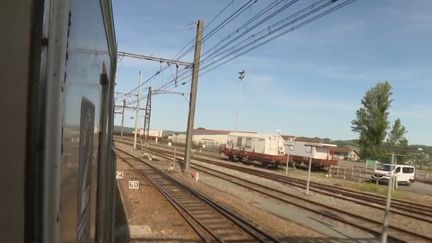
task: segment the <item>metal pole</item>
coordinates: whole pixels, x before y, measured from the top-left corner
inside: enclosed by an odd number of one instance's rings
[[[134,149],[138,149],[136,147],[137,140],[138,126],[139,113],[140,107],[140,87],[139,89],[138,87],[137,95],[137,102],[135,118],[135,126],[134,143]],[[139,75],[138,86],[139,87],[141,86],[141,71],[139,71]]]
[[[289,159],[289,153],[287,153],[286,168],[285,174],[287,177],[288,173]]]
[[[182,171],[186,172],[189,170],[190,164],[191,152],[193,131],[194,125],[194,121],[196,101],[198,81],[199,69],[201,54],[202,38],[204,22],[201,20],[199,20],[197,26],[197,31],[196,38],[194,59],[193,68],[193,73],[192,77],[190,98],[189,105],[189,111],[187,127],[186,146],[184,161],[185,161],[184,170]]]
[[[393,180],[393,185],[394,183],[393,187],[393,191],[398,189],[398,186],[397,177],[394,173],[393,175],[394,179]],[[393,163],[392,161],[392,165],[399,163],[397,162],[397,158],[395,156]],[[400,172],[402,172],[401,170]]]
[[[309,162],[308,171],[307,181],[306,190],[306,195],[309,195],[310,178],[311,172],[311,167],[313,155],[313,148],[315,148],[311,146],[311,154]]]
[[[389,216],[389,212],[391,204],[391,196],[393,180],[393,173],[392,171],[389,179],[387,192],[386,203],[384,218],[383,223],[382,239],[381,240],[382,243],[387,243],[388,231],[387,233],[389,220],[388,218]],[[394,163],[395,155],[393,152],[391,155],[391,165],[395,164]]]
[[[123,137],[124,127],[124,115],[126,103],[126,101],[127,100],[123,99],[123,105],[122,112],[122,116],[121,125],[122,123],[121,128],[121,137]]]
[[[366,159],[365,164],[365,179],[367,176],[368,162]]]
[[[143,128],[144,132],[145,142],[144,142],[146,147],[148,143],[149,133],[150,124],[151,112],[151,106],[152,92],[153,92],[151,87],[150,86],[148,91],[147,98],[147,99],[145,111]]]
[[[279,157],[280,152],[279,154],[279,139],[281,130],[279,129],[277,129],[277,136],[278,134],[277,141],[277,147],[276,145],[277,149],[277,154]]]
[[[236,119],[235,131],[238,131],[238,127],[239,113],[240,104],[241,100],[242,88],[242,81],[244,77],[245,71],[243,71],[239,72],[240,76],[239,77],[240,81],[239,90],[238,102],[237,106]]]
[[[173,167],[175,171],[176,165],[176,148],[174,148],[173,163]]]
[[[240,86],[239,91],[238,102],[237,106],[236,119],[235,131],[238,131],[238,124],[239,114],[239,110],[241,98],[242,83],[242,79],[240,79]]]

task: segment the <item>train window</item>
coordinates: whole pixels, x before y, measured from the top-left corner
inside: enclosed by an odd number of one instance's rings
[[[395,171],[395,173],[399,173],[401,171],[401,167],[397,167]]]

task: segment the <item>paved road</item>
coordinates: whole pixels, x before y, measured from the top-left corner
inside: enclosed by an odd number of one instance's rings
[[[417,181],[417,182],[412,183],[411,186],[399,185],[398,189],[404,191],[408,191],[423,194],[432,196],[432,185],[420,182]]]

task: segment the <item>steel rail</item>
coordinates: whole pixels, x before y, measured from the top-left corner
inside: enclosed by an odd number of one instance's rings
[[[359,223],[355,223],[335,215],[329,214],[324,211],[310,208],[303,204],[305,202],[314,205],[342,214],[344,214],[350,217],[359,219],[365,222],[373,224],[379,228],[382,224],[381,222],[359,215],[355,214],[308,199],[266,186],[244,179],[231,175],[230,174],[196,164],[192,164],[192,168],[201,171],[210,175],[230,182],[248,189],[262,194],[281,201],[295,206],[320,215],[360,229],[377,236],[381,235],[381,230],[374,230],[373,227],[367,227]],[[427,236],[398,227],[394,226],[389,226],[389,228],[397,233],[408,234],[418,238],[432,242],[432,238]],[[303,203],[296,203],[290,200],[285,199],[271,193],[269,192],[277,193],[302,201]],[[160,156],[170,160],[172,159],[165,151],[162,156],[161,153],[154,153]],[[405,242],[405,241],[394,236],[389,236],[390,240],[401,242]],[[254,187],[244,184],[248,183],[254,186]],[[236,180],[240,181],[242,182],[236,182]]]
[[[219,171],[206,167],[200,165],[194,164],[194,169],[201,171],[210,175],[230,182],[246,188],[253,191],[263,194],[270,197],[305,209],[310,210],[302,204],[294,204],[292,201],[284,199],[269,192],[278,193],[298,200],[325,208],[329,210],[347,215],[351,217],[363,220],[369,223],[372,223],[379,227],[383,224],[379,221],[373,220],[364,216],[359,215],[355,214],[330,206],[308,199],[299,196],[293,195],[283,191],[260,184]],[[361,229],[373,234],[377,236],[381,234],[381,230],[374,230],[370,228],[365,227],[358,223],[354,223],[347,220],[344,220],[336,216],[327,214],[323,211],[319,210],[313,210],[313,212],[317,213],[323,216],[328,217],[341,222]],[[389,229],[392,229],[396,231],[399,231],[405,234],[409,234],[424,240],[432,241],[432,238],[427,236],[398,227],[394,226],[389,226]],[[401,239],[391,236],[393,240],[401,240]],[[242,181],[239,183],[234,180]]]
[[[220,205],[213,200],[184,184],[178,181],[172,177],[162,172],[158,169],[145,161],[132,154],[117,147],[116,149],[121,152],[128,155],[152,168],[152,169],[157,171],[165,178],[176,184],[191,193],[211,207],[236,225],[240,227],[243,231],[251,236],[255,239],[261,242],[280,242],[278,239],[270,235],[259,229],[252,224],[247,221],[237,214],[230,210]],[[141,175],[145,174],[130,163],[126,162],[131,166],[137,170]],[[220,241],[223,242],[223,239],[215,238]],[[211,234],[211,230],[209,229],[209,233]],[[153,183],[151,179],[149,180]],[[165,190],[164,192],[168,194]],[[175,201],[172,197],[171,199]],[[192,217],[194,216],[188,214]]]
[[[363,205],[366,203],[367,205],[381,210],[386,199],[380,196],[339,187],[322,184],[321,183],[311,182],[312,187],[310,190],[321,194],[356,203]],[[290,185],[303,188],[306,182],[304,180],[296,178],[292,178],[274,173],[257,170],[256,169],[246,168],[236,165],[232,165],[197,156],[193,156],[194,159],[200,161],[247,173]],[[432,207],[429,206],[401,200],[393,199],[392,201],[391,212],[405,216],[432,223]],[[171,151],[155,148],[148,148],[148,149],[161,152],[172,153]],[[182,152],[177,152],[180,157]]]
[[[194,156],[193,158],[200,161],[205,162],[221,166],[232,169],[239,170],[243,172],[253,174],[287,184],[297,183],[293,186],[304,186],[306,182],[304,180],[296,178],[292,178],[274,173],[256,170],[257,169],[246,168],[236,165],[231,165],[217,161],[202,157]],[[343,195],[361,200],[369,203],[373,201],[377,204],[382,204],[386,201],[384,197],[354,190],[340,187],[327,185],[315,182],[311,182],[311,185],[322,190],[322,191],[313,189],[318,193],[324,194],[328,191],[333,192],[332,196],[336,196]],[[396,199],[392,199],[392,207],[395,208],[410,211],[421,215],[424,217],[426,215],[432,218],[432,207],[425,205],[407,201]],[[168,153],[172,153],[171,151],[167,151],[162,149],[154,148],[149,148],[157,151],[163,151]],[[182,152],[177,152],[180,157]],[[346,198],[347,201],[352,199]],[[400,211],[393,211],[397,213]],[[342,196],[340,199],[344,199]],[[355,200],[352,202],[356,202]]]

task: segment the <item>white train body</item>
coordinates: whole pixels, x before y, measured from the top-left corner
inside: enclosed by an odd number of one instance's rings
[[[230,149],[252,152],[263,154],[272,155],[284,155],[284,140],[280,135],[265,134],[243,133],[239,133],[235,132],[228,135],[226,147]]]

